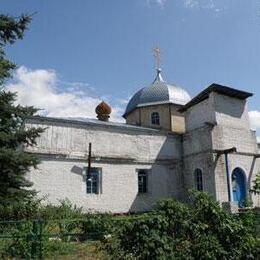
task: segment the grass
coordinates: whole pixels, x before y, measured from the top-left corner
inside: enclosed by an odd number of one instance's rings
[[[101,243],[98,241],[89,241],[84,243],[74,242],[63,242],[59,241],[57,244],[57,241],[51,241],[54,243],[48,248],[48,252],[45,256],[44,254],[44,259],[48,259],[49,260],[54,259],[61,260],[72,260],[77,259],[92,260],[106,260],[111,259],[105,251],[101,249]]]

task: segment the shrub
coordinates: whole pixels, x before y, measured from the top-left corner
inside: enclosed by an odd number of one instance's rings
[[[32,200],[21,202],[23,201],[19,201],[19,203],[13,203],[6,205],[0,204],[0,221],[20,220],[23,219],[31,219],[36,218],[39,214],[40,204],[41,200],[39,199],[30,199]]]
[[[230,214],[226,212],[220,207],[218,203],[205,193],[195,192],[191,192],[189,202],[184,204],[171,199],[162,201],[158,204],[156,209],[152,212],[148,214],[149,218],[130,222],[124,225],[118,234],[116,239],[111,241],[108,247],[115,258],[161,259],[171,259],[175,258],[180,259],[255,259],[259,254],[260,243],[254,231],[254,223],[251,213],[244,213],[242,217]]]
[[[72,204],[69,199],[63,199],[65,200],[60,200],[58,205],[49,204],[41,206],[41,207],[38,213],[38,217],[44,220],[57,220],[72,219],[76,219],[83,218],[85,215],[83,211],[82,207],[76,207],[78,206]]]

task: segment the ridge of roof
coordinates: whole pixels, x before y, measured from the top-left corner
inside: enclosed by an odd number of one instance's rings
[[[147,133],[159,135],[179,135],[178,133],[161,131],[160,129],[157,129],[146,127],[134,125],[124,123],[114,122],[108,121],[108,122],[90,118],[70,117],[50,117],[35,115],[37,116],[29,116],[25,118],[29,121],[29,123],[31,119],[32,121],[36,120],[40,122],[54,122],[67,123],[83,125],[87,125],[101,127],[118,129],[126,129],[129,131],[137,131],[141,133]]]

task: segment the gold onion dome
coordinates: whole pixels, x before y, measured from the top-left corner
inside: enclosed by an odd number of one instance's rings
[[[103,100],[96,108],[95,110],[97,115],[97,118],[102,121],[108,121],[109,118],[112,111],[111,107],[105,102]]]

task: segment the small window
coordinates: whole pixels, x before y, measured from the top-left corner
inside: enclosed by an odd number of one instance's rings
[[[157,112],[153,112],[151,115],[151,123],[154,125],[160,125],[160,120],[159,113]]]
[[[138,193],[147,193],[148,189],[147,190],[148,182],[148,174],[147,170],[138,170]]]
[[[202,171],[200,169],[196,169],[195,172],[195,179],[196,187],[198,191],[203,191],[203,184]]]
[[[86,178],[86,190],[87,194],[100,194],[101,192],[101,168],[99,168],[91,167],[91,169],[88,177],[88,169],[86,166],[85,170]]]

